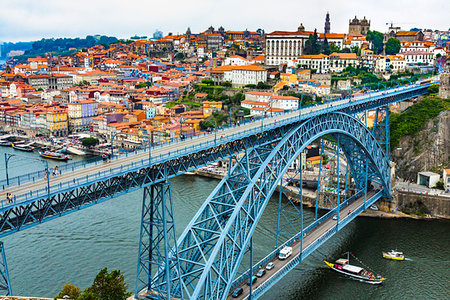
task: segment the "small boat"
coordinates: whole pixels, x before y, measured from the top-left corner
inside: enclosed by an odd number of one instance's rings
[[[45,152],[40,152],[40,156],[44,158],[47,158],[62,161],[66,161],[70,159],[71,158],[67,155],[66,155],[59,153],[48,151],[43,151]]]
[[[325,260],[324,261],[331,269],[337,272],[362,282],[373,284],[381,284],[386,278],[382,277],[382,276],[366,270],[361,267],[352,265],[349,264],[349,254],[347,259],[341,258],[334,263],[329,262]]]
[[[0,142],[0,146],[9,147],[13,146],[12,145],[12,142],[5,140],[1,140]]]
[[[33,152],[34,149],[35,148],[29,145],[23,145],[17,144],[13,144],[12,147],[17,150],[28,152]]]
[[[383,257],[387,259],[394,260],[402,261],[405,260],[405,256],[404,256],[403,252],[395,251],[396,250],[392,250],[388,252],[382,252]]]

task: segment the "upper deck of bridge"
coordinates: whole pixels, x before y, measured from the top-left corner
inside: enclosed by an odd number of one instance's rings
[[[150,162],[148,150],[142,150],[134,153],[121,155],[116,157],[108,163],[96,162],[79,165],[67,165],[61,174],[50,179],[50,193],[47,188],[47,180],[43,177],[44,171],[22,175],[21,177],[11,178],[9,186],[4,182],[0,182],[3,189],[0,193],[0,210],[4,210],[10,207],[32,202],[49,196],[76,189],[81,186],[86,186],[95,182],[108,180],[110,178],[137,171],[150,165],[157,165],[187,155],[202,151],[253,135],[257,133],[304,120],[323,114],[338,111],[344,111],[352,114],[404,100],[411,97],[411,93],[422,94],[431,83],[421,85],[413,84],[372,92],[349,98],[339,99],[319,105],[303,107],[298,110],[263,118],[253,122],[248,122],[238,126],[218,130],[214,132],[197,136],[181,141],[176,141],[158,146],[152,147]],[[14,196],[12,204],[6,201],[6,193],[10,193]],[[212,162],[205,158],[205,164]]]

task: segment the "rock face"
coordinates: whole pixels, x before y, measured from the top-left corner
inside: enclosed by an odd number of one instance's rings
[[[440,76],[440,80],[439,97],[443,99],[445,99],[450,98],[450,73],[442,73]]]
[[[424,171],[433,171],[441,174],[443,168],[448,168],[450,165],[450,111],[444,111],[439,114],[439,116],[429,121],[423,130],[416,136],[408,136],[402,137],[398,146],[392,152],[392,159],[396,164],[396,175],[401,178],[412,181],[417,181],[417,172]]]

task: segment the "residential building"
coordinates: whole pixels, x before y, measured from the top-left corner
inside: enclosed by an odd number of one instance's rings
[[[90,127],[93,122],[93,118],[98,115],[98,105],[97,101],[93,100],[83,100],[69,103],[68,104],[69,131],[73,132],[82,131],[86,131],[90,129]]]
[[[304,55],[299,57],[298,60],[298,65],[303,69],[311,69],[315,70],[317,73],[328,73],[329,71],[330,60],[329,56],[323,54],[320,54],[316,55]]]
[[[434,64],[435,57],[433,53],[432,52],[416,51],[407,51],[409,52],[404,52],[397,54],[400,56],[405,60],[407,65],[412,66],[416,65],[429,66],[433,66]]]
[[[215,112],[218,112],[222,110],[222,102],[220,101],[205,101],[201,104],[203,104],[203,114],[205,118],[209,117],[210,116]]]
[[[46,126],[48,134],[54,136],[67,136],[68,132],[68,118],[66,109],[65,109],[58,107],[52,107],[47,110],[46,115],[47,119],[46,120]]]
[[[335,53],[337,52],[330,54],[330,69],[329,67],[330,72],[339,72],[343,71],[346,67],[351,66],[356,67],[360,64],[359,63],[356,53]]]
[[[256,65],[247,65],[243,66],[223,66],[215,68],[211,72],[211,77],[215,82],[216,84],[220,84],[222,82],[227,81],[231,82],[234,87],[241,87],[249,84],[253,84],[255,85],[261,82],[265,83],[267,80],[267,70],[263,68]]]

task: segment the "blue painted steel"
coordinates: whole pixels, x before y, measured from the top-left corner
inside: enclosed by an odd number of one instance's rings
[[[376,170],[383,187],[388,190],[387,175],[390,171],[388,163],[380,146],[370,132],[364,125],[354,118],[342,113],[332,113],[311,119],[297,127],[284,137],[278,145],[271,144],[264,147],[255,148],[242,158],[239,163],[233,170],[232,175],[223,179],[216,189],[210,195],[178,240],[178,245],[181,268],[181,277],[183,284],[183,294],[185,298],[199,298],[214,299],[225,298],[228,293],[234,276],[245,249],[268,200],[287,169],[304,148],[313,141],[326,134],[332,134],[348,137],[351,141],[370,162],[372,168]],[[247,176],[246,168],[250,169]]]
[[[3,242],[0,242],[0,253],[1,257],[0,266],[0,292],[2,295],[11,296],[13,295],[11,286],[9,276],[6,259],[6,256]]]
[[[139,299],[163,299],[180,298],[180,282],[172,282],[171,277],[170,266],[179,271],[179,264],[177,251],[177,247],[172,247],[175,243],[176,239],[175,230],[175,224],[173,214],[173,206],[171,194],[170,184],[167,182],[153,185],[144,188],[139,249],[139,255],[136,288],[136,294]],[[161,282],[170,283],[163,285]]]

